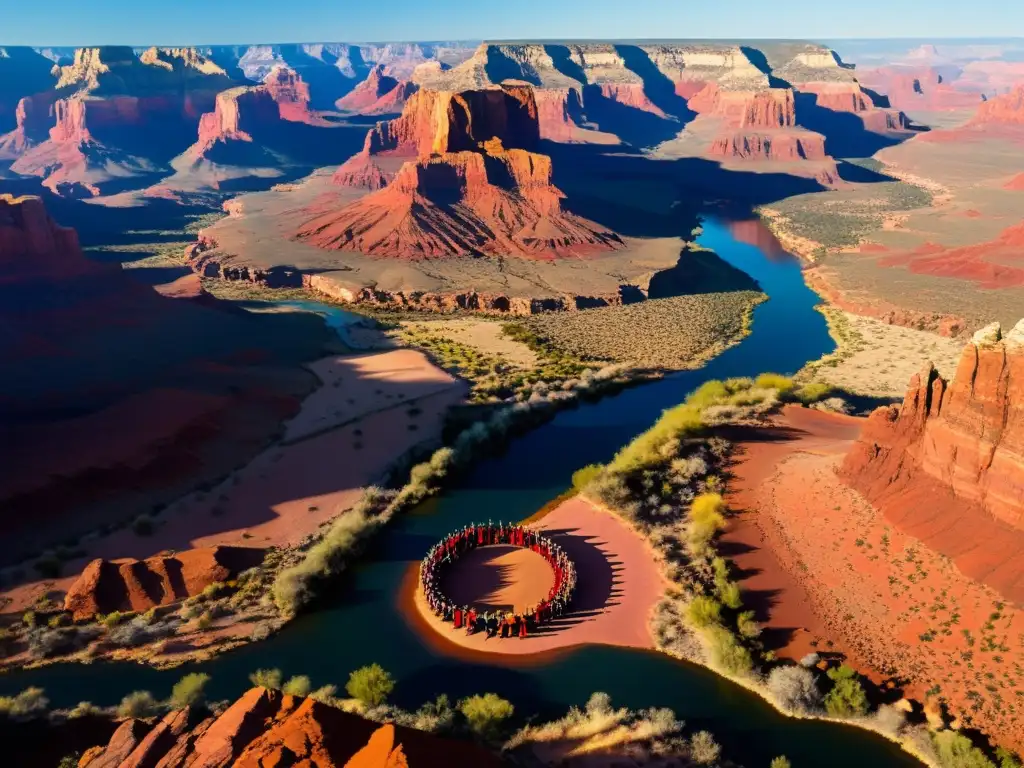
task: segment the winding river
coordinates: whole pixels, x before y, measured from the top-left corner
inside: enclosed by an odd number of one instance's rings
[[[783,753],[799,768],[828,765],[834,768],[915,766],[920,764],[889,742],[865,731],[833,723],[786,718],[754,695],[704,669],[657,653],[591,645],[532,662],[484,663],[450,658],[430,648],[395,608],[407,570],[444,532],[482,518],[513,520],[527,517],[567,488],[573,471],[588,463],[606,461],[623,444],[652,424],[663,409],[681,402],[689,391],[708,379],[752,375],[765,371],[791,373],[835,347],[822,316],[813,309],[819,298],[805,286],[796,259],[767,255],[757,247],[735,239],[727,223],[708,219],[699,242],[756,279],[771,299],[755,308],[751,335],[699,370],[683,372],[562,413],[551,422],[514,441],[502,456],[481,462],[462,484],[395,522],[384,535],[371,561],[354,570],[336,604],[304,617],[273,638],[201,664],[160,671],[132,664],[57,665],[0,678],[0,692],[9,694],[32,684],[44,687],[54,706],[70,706],[82,699],[110,705],[132,690],[147,689],[162,697],[184,673],[200,668],[212,675],[209,692],[214,697],[233,697],[247,686],[247,675],[258,667],[279,667],[286,675],[309,674],[315,686],[333,682],[341,687],[351,669],[378,661],[398,679],[394,702],[412,708],[444,691],[452,698],[491,690],[513,701],[519,711],[559,715],[571,704],[582,704],[594,690],[608,692],[617,706],[670,708],[693,729],[708,728],[725,746],[725,755],[752,768],[765,765]],[[331,324],[346,322],[340,314]]]

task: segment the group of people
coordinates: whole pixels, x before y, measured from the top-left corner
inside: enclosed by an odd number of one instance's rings
[[[433,546],[421,563],[420,579],[427,603],[433,613],[457,630],[464,629],[468,635],[484,631],[488,638],[527,637],[530,632],[560,616],[567,610],[576,586],[576,570],[571,560],[557,544],[529,528],[519,525],[487,522],[487,524],[472,524],[450,534]],[[554,572],[554,582],[546,598],[522,611],[478,611],[474,606],[458,605],[447,599],[440,589],[440,574],[444,567],[452,563],[465,553],[479,547],[506,544],[532,550],[546,559]]]

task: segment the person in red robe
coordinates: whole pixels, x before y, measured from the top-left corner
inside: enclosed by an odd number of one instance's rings
[[[477,618],[477,614],[474,608],[470,608],[466,620],[467,634],[473,634],[475,631]]]
[[[527,637],[527,617],[528,616],[524,615],[519,618],[519,638],[522,639]]]
[[[461,608],[456,608],[454,612],[454,616],[453,620],[455,629],[458,629],[462,627],[463,616],[463,612]]]

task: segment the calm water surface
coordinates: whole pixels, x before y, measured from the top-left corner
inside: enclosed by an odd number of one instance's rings
[[[377,661],[396,677],[395,703],[412,708],[442,692],[454,697],[491,690],[513,701],[519,711],[561,715],[570,704],[582,704],[593,691],[607,691],[617,705],[670,707],[693,728],[709,728],[726,747],[726,754],[750,768],[765,766],[777,755],[786,754],[797,768],[828,765],[834,768],[916,766],[917,762],[883,739],[843,725],[785,718],[757,697],[701,668],[654,653],[602,647],[582,648],[531,666],[467,663],[432,652],[396,610],[396,599],[406,570],[445,532],[478,519],[513,520],[525,518],[569,487],[572,472],[587,463],[607,461],[621,445],[651,425],[664,409],[681,402],[692,389],[709,379],[753,375],[766,371],[790,373],[835,348],[823,318],[814,308],[819,298],[804,285],[797,261],[789,258],[769,258],[756,247],[736,240],[725,223],[707,219],[700,242],[757,280],[771,299],[755,309],[751,335],[700,370],[684,372],[563,413],[548,424],[513,442],[502,456],[482,462],[460,485],[399,520],[383,535],[373,561],[355,569],[337,604],[305,617],[271,639],[204,663],[161,672],[131,664],[60,665],[0,679],[0,693],[16,692],[28,685],[42,685],[55,706],[69,706],[83,699],[110,705],[132,690],[147,689],[163,697],[184,673],[198,668],[212,675],[210,693],[216,697],[233,697],[246,687],[248,674],[258,667],[279,667],[286,675],[309,674],[316,686],[332,682],[342,688],[350,670]],[[331,324],[348,323],[342,312]]]

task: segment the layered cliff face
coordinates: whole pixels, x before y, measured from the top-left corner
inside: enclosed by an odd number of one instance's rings
[[[493,254],[549,258],[580,255],[622,247],[621,240],[613,233],[561,210],[562,193],[551,184],[551,158],[531,152],[540,140],[539,116],[533,90],[525,86],[508,86],[456,93],[421,90],[410,100],[399,119],[377,125],[368,135],[363,152],[343,165],[335,175],[335,183],[372,189],[373,193],[338,210],[328,201],[326,210],[311,208],[312,218],[296,231],[296,239],[322,248],[358,251],[368,255],[415,259]],[[382,158],[416,156],[391,176],[379,162]]]
[[[924,111],[947,111],[976,108],[983,99],[979,93],[970,89],[961,89],[957,87],[955,78],[960,70],[953,70],[952,75],[943,74],[945,70],[927,66],[894,66],[863,69],[858,68],[858,79],[863,85],[887,96],[891,106],[904,112],[917,110]]]
[[[121,272],[118,265],[104,265],[85,258],[79,246],[77,234],[74,230],[57,225],[49,216],[41,200],[35,197],[16,198],[7,194],[0,194],[0,284],[45,278],[62,279],[79,275],[107,274]]]
[[[16,125],[14,130],[0,137],[0,160],[14,160],[34,147],[46,141],[49,137],[49,129],[51,125],[51,113],[54,99],[48,94],[41,94],[34,97],[25,97],[18,102],[15,113]]]
[[[879,409],[870,416],[859,441],[843,462],[841,473],[847,482],[888,513],[898,514],[902,504],[916,504],[929,497],[937,515],[941,505],[965,517],[985,513],[1019,530],[1024,530],[1024,319],[1004,335],[997,323],[978,332],[965,348],[953,380],[947,383],[929,366],[911,382],[902,406]]]
[[[342,110],[369,115],[397,114],[401,112],[408,99],[419,89],[413,81],[397,79],[386,73],[385,65],[378,65],[371,70],[366,80],[361,83],[351,92],[337,101],[337,107]]]
[[[278,106],[279,115],[281,119],[297,122],[311,122],[315,119],[310,110],[310,96],[309,87],[295,71],[285,67],[274,67],[264,80],[263,86],[272,99]]]
[[[544,258],[582,256],[623,246],[616,234],[561,210],[561,192],[551,185],[551,158],[520,150],[502,150],[499,145],[482,152],[452,152],[404,164],[390,185],[338,211],[330,211],[310,219],[297,233],[297,239],[322,248],[358,251],[368,255],[413,259],[469,256],[483,254]]]
[[[218,716],[191,707],[171,712],[155,723],[126,719],[105,745],[86,750],[78,763],[79,768],[117,768],[121,766],[160,766],[164,768],[255,768],[262,766],[300,765],[321,768],[425,768],[444,765],[496,768],[502,764],[496,755],[468,742],[445,739],[401,726],[378,724],[317,701],[261,688],[249,690]]]
[[[64,609],[72,613],[74,620],[90,620],[98,614],[107,614],[114,611],[143,613],[153,607],[174,603],[199,594],[209,585],[229,581],[246,569],[259,565],[263,557],[262,550],[233,547],[209,547],[187,550],[172,556],[159,556],[141,560],[112,561],[97,559],[89,563],[65,595]]]

